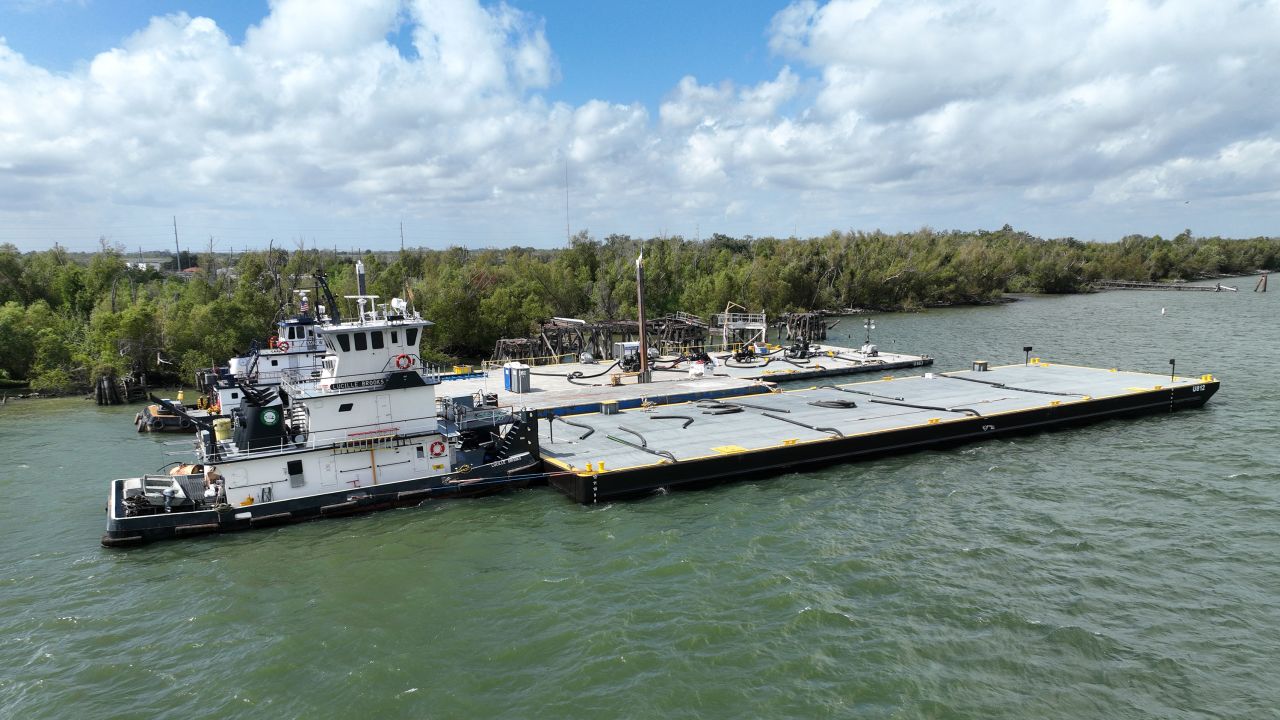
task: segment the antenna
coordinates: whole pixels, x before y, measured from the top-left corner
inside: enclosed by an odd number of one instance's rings
[[[400,249],[402,253],[404,250],[404,235],[403,221],[400,222]]]

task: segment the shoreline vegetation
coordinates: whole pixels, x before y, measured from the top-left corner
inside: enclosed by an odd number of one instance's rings
[[[422,344],[425,358],[445,364],[457,358],[487,357],[499,338],[526,337],[549,316],[619,321],[636,317],[635,257],[645,252],[646,312],[651,318],[680,311],[706,316],[723,310],[729,301],[767,314],[857,308],[882,312],[1002,302],[1008,293],[1077,294],[1104,280],[1175,282],[1273,271],[1280,266],[1280,238],[1196,238],[1187,230],[1173,238],[1131,235],[1113,243],[1040,238],[1007,226],[995,231],[835,232],[807,239],[716,235],[697,241],[679,237],[640,239],[615,234],[598,241],[583,230],[561,249],[534,248],[355,251],[268,248],[234,255],[182,252],[176,268],[173,254],[160,269],[130,267],[138,259],[103,238],[98,253],[71,253],[62,248],[23,253],[7,243],[0,250],[0,393],[58,395],[87,392],[98,376],[146,373],[155,384],[188,383],[197,369],[210,367],[265,340],[292,291],[311,288],[310,272],[324,270],[336,296],[355,294],[354,261],[364,261],[371,295],[407,297],[434,325]]]

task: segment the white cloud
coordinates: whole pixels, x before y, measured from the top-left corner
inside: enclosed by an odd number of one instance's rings
[[[540,18],[505,4],[481,5],[475,0],[278,0],[238,45],[211,19],[179,14],[156,18],[117,47],[67,73],[52,72],[31,64],[0,38],[0,229],[68,215],[115,223],[132,216],[233,216],[269,226],[315,216],[314,227],[409,215],[455,231],[455,243],[477,228],[505,242],[552,242],[563,229],[564,172],[569,164],[573,225],[598,232],[721,231],[757,234],[823,231],[832,227],[981,227],[1012,223],[1041,233],[1107,237],[1165,227],[1119,227],[1108,217],[1162,222],[1167,204],[1190,195],[1202,199],[1205,231],[1245,234],[1275,231],[1275,205],[1248,200],[1276,194],[1280,12],[1277,1],[1208,4],[1132,1],[1104,4],[845,0],[795,2],[778,12],[767,32],[781,69],[771,79],[745,85],[728,78],[682,78],[653,113],[627,96],[601,98],[573,106],[543,97],[561,74]],[[413,39],[406,55],[386,38],[394,31]]]

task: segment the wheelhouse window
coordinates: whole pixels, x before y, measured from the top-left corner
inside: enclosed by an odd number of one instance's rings
[[[406,328],[406,345],[411,346],[416,346],[418,329],[416,328]]]
[[[359,351],[368,350],[367,339],[365,332],[356,332],[358,333],[353,333],[355,350]]]
[[[335,336],[340,347],[343,352],[350,352],[350,341],[347,333],[340,333]]]
[[[372,331],[370,334],[370,340],[372,349],[382,349],[384,346],[384,336],[382,331]]]
[[[399,331],[393,330],[390,333],[390,342],[394,345],[399,343],[398,332]]]

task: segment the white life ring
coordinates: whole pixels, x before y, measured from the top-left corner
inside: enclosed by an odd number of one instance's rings
[[[442,441],[435,441],[430,446],[429,450],[432,457],[440,457],[444,455],[446,447]]]
[[[405,370],[413,366],[414,360],[412,357],[406,354],[399,354],[395,360],[397,369]]]
[[[287,352],[290,346],[288,341],[282,341],[277,344],[277,349],[282,352]]]

